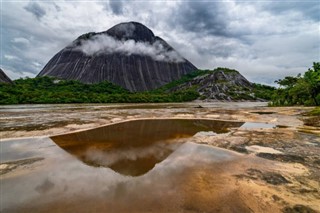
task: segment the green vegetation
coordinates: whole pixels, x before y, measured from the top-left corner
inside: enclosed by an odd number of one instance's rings
[[[98,33],[93,32],[89,32],[89,33],[84,34],[78,37],[77,40],[83,39],[81,40],[87,40],[93,36],[97,34]]]
[[[15,80],[13,84],[8,84],[0,83],[0,104],[33,104],[56,103],[144,103],[151,102],[155,103],[160,102],[182,102],[191,101],[199,98],[202,100],[207,98],[203,93],[200,98],[198,91],[199,84],[188,88],[181,86],[197,77],[211,74],[218,71],[223,71],[224,73],[239,74],[236,70],[220,67],[213,70],[198,70],[184,76],[180,79],[172,82],[152,91],[132,93],[107,81],[95,84],[84,84],[80,82],[71,80],[61,80],[49,77],[42,77],[21,79]],[[289,76],[276,81],[281,87],[277,89],[273,87],[259,84],[253,84],[253,88],[233,85],[223,80],[215,82],[216,85],[229,87],[225,95],[230,97],[234,100],[254,100],[258,99],[271,100],[270,106],[280,106],[303,105],[309,106],[314,105],[320,106],[320,62],[313,63],[313,67],[303,74],[295,77]],[[312,111],[310,115],[320,115],[319,107]]]
[[[275,87],[259,84],[253,84],[254,87],[253,92],[254,93],[256,98],[258,98],[266,100],[271,100],[276,90],[276,88]]]
[[[151,91],[153,93],[161,93],[167,91],[169,91],[174,88],[179,86],[179,85],[183,84],[192,80],[196,77],[206,75],[211,73],[214,71],[206,70],[197,70],[193,72],[185,75],[181,78],[177,80],[171,82],[155,90]]]
[[[184,90],[171,93],[154,93],[150,92],[132,93],[120,87],[108,82],[103,82],[95,84],[84,84],[77,81],[70,80],[70,81],[57,79],[49,77],[39,77],[35,78],[18,79],[14,81],[14,84],[0,84],[0,104],[33,104],[56,103],[134,103],[157,102],[178,102],[191,101],[197,98],[199,95],[195,90]]]
[[[311,116],[320,116],[320,107],[316,107],[316,108],[309,112],[308,115]]]
[[[271,106],[281,106],[302,105],[309,106],[320,105],[320,62],[313,62],[313,68],[305,72],[303,76],[300,74],[296,77],[288,76],[283,79],[280,79],[275,82],[281,86],[278,90],[277,89],[272,97]]]
[[[195,100],[200,96],[197,90],[199,86],[195,85],[188,89],[179,88],[179,86],[192,80],[197,77],[211,74],[218,71],[222,71],[226,73],[238,73],[238,71],[220,67],[213,70],[198,70],[184,76],[180,79],[167,84],[162,87],[152,91],[132,93],[127,90],[108,82],[103,82],[95,84],[84,84],[80,82],[72,80],[61,80],[50,77],[43,77],[20,79],[14,81],[14,84],[0,84],[0,104],[34,104],[57,103],[144,103],[151,102],[155,103],[160,102],[183,102]],[[271,91],[275,88],[256,84],[253,92],[250,88],[235,86],[230,88],[227,95],[233,98],[233,100],[255,100],[256,98],[269,99]],[[229,84],[225,80],[215,84]],[[207,97],[203,96],[199,99],[204,99]]]

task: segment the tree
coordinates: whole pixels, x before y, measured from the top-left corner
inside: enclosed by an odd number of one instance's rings
[[[320,93],[320,62],[314,62],[313,65],[313,69],[308,69],[308,71],[304,74],[304,78],[307,83],[308,87],[307,87],[310,94],[316,105],[320,105],[320,101],[319,102],[318,98],[320,99],[319,95]]]

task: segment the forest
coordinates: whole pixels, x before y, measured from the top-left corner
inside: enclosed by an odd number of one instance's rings
[[[299,74],[295,77],[291,76],[288,76],[282,79],[275,81],[280,87],[276,90],[272,96],[270,104],[272,106],[291,106],[295,105],[314,106],[320,106],[320,62],[314,62],[313,67],[308,69],[304,74]]]
[[[0,104],[39,104],[62,103],[143,103],[174,102],[185,102],[192,101],[200,97],[196,87],[188,89],[180,90],[170,93],[170,89],[191,80],[196,77],[202,75],[209,74],[214,71],[206,70],[198,70],[155,90],[146,92],[138,92],[134,93],[106,81],[95,84],[85,84],[78,81],[70,80],[63,80],[50,77],[23,78],[12,81],[14,84],[0,83]],[[304,74],[300,74],[295,77],[289,76],[274,82],[280,86],[277,88],[260,84],[253,84],[253,88],[251,92],[253,92],[256,99],[269,101],[269,106],[291,106],[295,105],[316,106],[320,106],[320,62],[314,62],[312,68],[309,68]],[[225,68],[227,72],[232,70]]]

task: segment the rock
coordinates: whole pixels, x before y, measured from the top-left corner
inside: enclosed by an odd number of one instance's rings
[[[262,174],[262,180],[263,180],[270,184],[275,185],[280,185],[290,183],[292,182],[290,182],[281,175],[277,173],[271,172],[267,172]]]
[[[229,147],[231,148],[230,149],[234,151],[242,153],[247,154],[249,153],[245,146],[243,145],[233,145]]]
[[[142,24],[135,22],[128,22],[119,24],[106,31],[98,33],[88,33],[81,36],[70,45],[58,52],[45,66],[38,76],[50,76],[68,80],[78,80],[84,83],[97,83],[103,81],[108,81],[127,89],[131,91],[145,91],[157,88],[172,81],[180,78],[184,75],[197,69],[194,65],[184,58],[166,42],[162,39],[154,35],[152,31]]]
[[[241,178],[246,178],[250,179],[255,180],[259,179],[264,181],[270,184],[275,185],[280,185],[290,183],[292,183],[289,181],[280,174],[272,172],[268,172],[262,171],[255,169],[251,168],[246,171],[246,174],[248,175],[243,175],[237,176]]]
[[[271,160],[275,160],[285,162],[301,163],[305,162],[305,159],[303,157],[295,155],[289,154],[282,154],[264,153],[257,153],[256,156],[264,158]]]
[[[2,69],[0,69],[0,83],[11,83],[9,84],[13,83],[10,78],[6,75]]]
[[[240,100],[257,100],[252,93],[253,87],[252,83],[250,82],[236,70],[229,69],[223,68],[218,68],[205,75],[198,76],[187,82],[171,89],[171,91],[175,91],[187,89],[197,87],[197,91],[199,92],[201,100],[223,100],[227,101]]]
[[[283,212],[286,213],[317,213],[317,212],[309,207],[302,205],[296,205],[293,207],[287,207],[283,209]]]
[[[277,202],[283,199],[280,198],[280,197],[276,195],[272,195],[272,199]]]

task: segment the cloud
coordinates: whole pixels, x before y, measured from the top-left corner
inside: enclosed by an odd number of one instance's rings
[[[227,26],[228,18],[225,12],[225,5],[221,2],[211,2],[210,4],[206,2],[194,2],[182,2],[173,13],[177,14],[176,19],[172,19],[171,24],[175,26],[177,22],[185,30],[189,32],[195,32],[203,34],[203,33],[208,34],[219,36],[228,36],[228,31]]]
[[[46,11],[36,2],[29,2],[27,6],[24,7],[25,10],[31,13],[39,20],[46,14]]]
[[[110,36],[102,34],[103,35],[96,35],[87,40],[82,40],[81,45],[76,47],[76,49],[80,50],[87,55],[93,55],[106,54],[119,53],[129,55],[143,55],[151,57],[155,60],[159,61],[174,62],[183,62],[184,60],[176,51],[166,49],[160,39],[152,44],[145,42],[137,42],[131,39],[127,40],[118,40]]]
[[[113,13],[117,15],[123,14],[123,1],[121,0],[111,0],[109,3],[109,5]]]
[[[11,60],[19,60],[19,58],[15,56],[11,55],[6,55],[5,53],[4,58],[10,61]]]
[[[219,66],[238,69],[248,79],[261,83],[269,83],[287,75],[294,75],[305,71],[311,66],[313,61],[319,61],[320,56],[319,17],[319,5],[317,1],[234,1],[207,1],[197,2],[176,0],[178,1],[127,1],[119,3],[115,1],[110,2],[102,1],[74,1],[16,2],[12,3],[7,1],[2,3],[1,13],[3,21],[2,27],[1,62],[0,66],[8,68],[18,76],[24,72],[37,74],[48,61],[59,51],[80,35],[89,32],[99,32],[104,31],[121,22],[136,21],[145,25],[166,41],[187,59],[201,69],[212,69]],[[4,54],[19,57],[21,61],[4,59]],[[36,15],[29,10],[34,11],[39,5],[38,21],[35,20]],[[24,42],[20,39],[15,40],[15,38],[25,38]],[[41,64],[41,66],[35,66],[34,62]]]
[[[17,43],[18,43],[26,45],[30,44],[30,41],[28,39],[20,37],[19,37],[12,39],[12,41],[10,42]]]
[[[280,13],[281,14],[286,14],[292,12],[296,12],[300,13],[305,17],[309,18],[315,21],[320,21],[320,13],[319,15],[320,7],[320,3],[317,1],[286,1],[276,2],[272,1],[274,2],[266,2],[261,6],[265,9],[271,12],[276,15]]]

